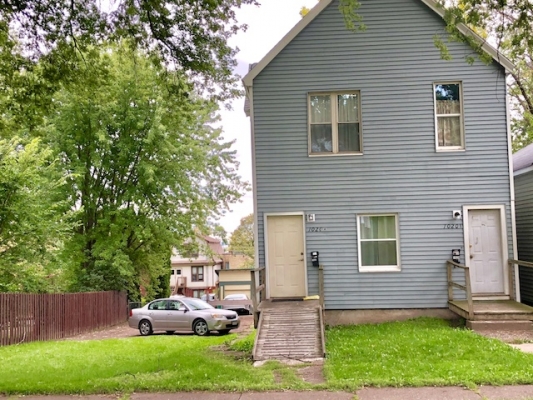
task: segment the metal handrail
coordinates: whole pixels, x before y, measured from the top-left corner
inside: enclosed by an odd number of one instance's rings
[[[450,302],[454,300],[453,289],[455,287],[462,290],[466,291],[466,296],[468,307],[468,311],[469,319],[473,319],[474,315],[472,294],[469,267],[462,265],[451,260],[447,260],[447,269],[448,291],[448,299]],[[453,281],[453,269],[458,268],[463,269],[465,276],[465,285],[462,285]]]

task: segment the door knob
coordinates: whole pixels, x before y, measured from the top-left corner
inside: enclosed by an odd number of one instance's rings
[[[473,259],[474,257],[475,256],[471,254],[470,257],[470,259]]]

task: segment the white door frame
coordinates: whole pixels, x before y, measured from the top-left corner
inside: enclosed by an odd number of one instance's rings
[[[268,267],[269,263],[268,250],[268,217],[289,216],[300,216],[302,217],[303,249],[304,266],[305,280],[305,295],[308,296],[308,281],[307,260],[306,241],[305,218],[305,212],[286,212],[284,213],[264,213],[264,223],[263,227],[264,239],[265,263],[265,274],[266,294],[266,298],[270,300],[270,291],[269,278],[270,272]]]
[[[463,205],[463,225],[464,237],[465,259],[465,265],[470,268],[470,258],[469,235],[469,210],[500,210],[500,230],[502,250],[503,279],[504,283],[504,295],[510,295],[509,285],[508,260],[508,252],[507,231],[506,218],[505,205]]]

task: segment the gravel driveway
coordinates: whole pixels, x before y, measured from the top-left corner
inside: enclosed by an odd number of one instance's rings
[[[66,340],[74,340],[78,341],[83,340],[96,340],[118,338],[138,337],[141,336],[137,329],[130,328],[127,322],[111,327],[78,335],[63,339]],[[253,316],[240,316],[241,322],[239,328],[233,330],[230,332],[245,335],[253,330]],[[193,335],[192,331],[191,333],[174,333],[174,335],[181,335],[186,336]],[[165,333],[156,333],[153,335],[168,335]],[[213,333],[213,335],[218,335],[218,333]]]

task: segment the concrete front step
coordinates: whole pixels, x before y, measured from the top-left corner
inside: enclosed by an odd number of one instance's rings
[[[476,321],[466,320],[466,327],[474,331],[533,331],[533,325],[532,321],[526,320],[474,320]]]

